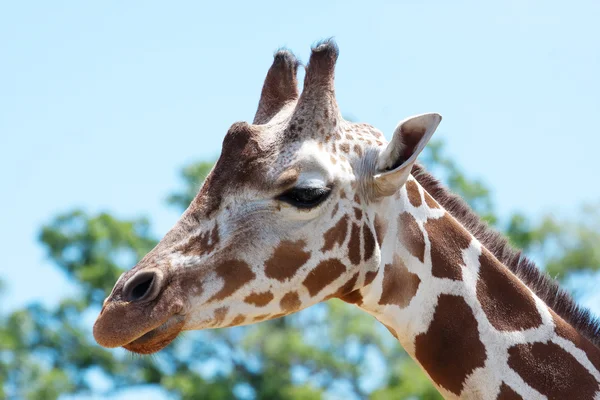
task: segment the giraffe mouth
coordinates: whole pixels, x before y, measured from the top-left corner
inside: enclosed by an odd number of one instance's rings
[[[139,354],[150,354],[155,353],[163,349],[175,339],[183,329],[185,324],[185,316],[181,314],[176,314],[159,326],[147,332],[141,336],[127,344],[123,345],[122,347],[132,352]]]

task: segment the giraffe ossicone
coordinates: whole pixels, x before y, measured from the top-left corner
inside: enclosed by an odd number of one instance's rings
[[[121,276],[103,306],[94,327],[95,340],[104,347],[123,347],[136,353],[153,353],[165,347],[182,331],[243,325],[281,317],[333,297],[355,304],[381,321],[422,367],[445,398],[510,399],[600,399],[600,355],[597,325],[587,311],[577,307],[566,293],[477,218],[460,199],[449,193],[415,161],[442,120],[438,114],[423,114],[401,121],[388,143],[381,132],[367,124],[344,121],[335,100],[334,73],[339,50],[333,41],[326,41],[313,48],[300,94],[296,77],[299,62],[289,50],[278,50],[267,74],[253,123],[234,123],[225,136],[221,156],[188,209],[154,249],[132,269]]]

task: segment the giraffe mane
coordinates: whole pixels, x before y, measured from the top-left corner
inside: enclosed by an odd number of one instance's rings
[[[600,319],[586,308],[578,305],[569,293],[561,287],[558,282],[536,266],[534,262],[524,255],[521,250],[515,249],[503,235],[492,228],[476,214],[464,200],[455,194],[450,192],[439,180],[426,171],[422,165],[414,164],[412,171],[412,175],[431,196],[455,218],[501,262],[508,268],[555,312],[597,347],[600,347]]]

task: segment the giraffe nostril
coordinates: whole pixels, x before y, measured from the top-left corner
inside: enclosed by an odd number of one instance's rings
[[[123,291],[123,298],[127,301],[151,300],[158,294],[160,287],[160,274],[153,270],[148,271],[141,271],[133,276],[124,286]]]

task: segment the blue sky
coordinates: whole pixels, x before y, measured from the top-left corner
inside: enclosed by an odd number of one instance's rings
[[[264,77],[274,50],[286,45],[306,62],[312,42],[334,35],[340,47],[336,81],[338,99],[344,113],[382,129],[388,137],[398,121],[411,114],[435,111],[445,116],[436,136],[445,140],[449,152],[471,176],[480,177],[490,185],[501,214],[517,209],[536,216],[546,213],[569,215],[582,203],[600,200],[600,185],[594,185],[600,166],[600,137],[596,122],[600,109],[600,26],[600,2],[594,0],[573,2],[512,0],[500,2],[460,1],[396,1],[212,2],[206,5],[199,2],[4,2],[0,7],[0,176],[3,189],[0,198],[0,245],[3,253],[0,275],[9,286],[1,307],[10,308],[40,299],[51,304],[72,290],[57,270],[47,262],[36,237],[40,226],[57,213],[80,207],[91,212],[106,210],[123,217],[150,216],[157,236],[167,231],[179,215],[165,207],[164,197],[178,186],[178,168],[192,160],[217,158],[223,136],[232,122],[252,119]]]

